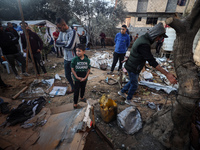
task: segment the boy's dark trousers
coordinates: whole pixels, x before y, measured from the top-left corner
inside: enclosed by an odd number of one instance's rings
[[[74,104],[77,104],[79,96],[79,91],[81,93],[80,97],[83,98],[84,97],[85,89],[87,81],[87,80],[82,82],[78,81],[75,81],[74,94]]]

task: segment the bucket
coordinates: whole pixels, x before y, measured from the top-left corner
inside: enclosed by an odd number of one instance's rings
[[[104,122],[107,123],[111,122],[112,121],[116,120],[117,116],[117,104],[114,100],[110,99],[108,99],[106,95],[103,95],[100,100],[100,102],[99,100],[100,106],[101,116]]]

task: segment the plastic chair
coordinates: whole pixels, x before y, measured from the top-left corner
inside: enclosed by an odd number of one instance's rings
[[[6,68],[9,75],[10,73],[9,65],[7,61],[3,61],[2,64],[3,64],[7,67]]]

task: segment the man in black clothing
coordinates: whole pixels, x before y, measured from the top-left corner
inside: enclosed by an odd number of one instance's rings
[[[14,29],[12,23],[10,22],[7,23],[7,29],[6,27],[5,32],[9,32],[13,34],[15,38],[16,36],[17,40],[19,40],[19,36],[18,32]]]
[[[44,73],[44,75],[47,75],[47,72],[43,62],[41,58],[41,53],[40,53],[43,47],[43,43],[40,37],[34,32],[32,32],[29,28],[28,30],[28,25],[26,22],[25,27],[27,30],[28,36],[29,34],[29,39],[32,52],[35,63],[36,71],[37,71],[37,75],[40,76],[40,73],[38,65],[40,66]],[[24,32],[21,36],[22,47],[23,47],[24,52],[26,52],[27,44]]]
[[[105,33],[101,32],[101,34],[99,35],[101,38],[101,45],[103,49],[103,45],[105,49],[105,41],[106,37]]]
[[[87,39],[86,41],[85,31],[82,31],[82,35],[80,35],[79,39],[80,37],[80,44],[82,44],[86,45],[86,43]]]
[[[17,49],[16,44],[18,44],[18,40],[17,39],[12,33],[8,32],[4,32],[3,29],[2,25],[0,23],[0,46],[2,50],[3,54],[6,58],[6,59],[10,65],[16,77],[16,79],[22,79],[18,74],[18,73],[15,67],[15,60],[19,61],[21,63],[22,67],[22,74],[25,76],[29,76],[29,74],[25,72],[26,64],[25,60],[21,53],[18,52],[18,47]]]

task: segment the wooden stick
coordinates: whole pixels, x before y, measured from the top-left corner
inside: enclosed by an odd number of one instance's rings
[[[92,106],[92,116],[93,128],[95,128],[95,123],[94,110],[94,106]]]
[[[27,86],[25,87],[14,96],[11,98],[14,100],[22,93],[29,87]]]
[[[34,59],[33,57],[32,50],[30,45],[29,36],[27,31],[25,27],[25,25],[23,13],[21,5],[21,1],[19,0],[18,0],[18,4],[21,16],[23,28],[22,28],[26,38],[27,45],[27,49],[26,64],[26,72],[28,72],[28,56],[29,52],[32,60],[32,61],[35,72],[36,78],[37,76],[37,72]]]

